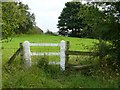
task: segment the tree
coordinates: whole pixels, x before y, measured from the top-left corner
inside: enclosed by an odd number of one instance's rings
[[[20,19],[16,16],[19,16],[19,13],[15,13],[18,12],[17,5],[16,7],[15,3],[9,2],[10,3],[6,2],[2,2],[2,17],[3,21],[2,28],[2,39],[8,39],[8,37],[12,35],[13,33],[14,35],[14,31],[18,26],[19,28],[18,23],[21,23],[17,21],[20,21],[17,19]]]
[[[104,27],[105,29],[106,24],[107,26],[108,20],[109,19],[107,19],[105,14],[101,11],[100,12],[99,8],[91,4],[87,4],[85,5],[84,5],[80,8],[79,17],[83,19],[84,19],[84,23],[86,23],[91,29],[92,27],[92,32],[94,36],[94,38],[102,38],[102,34],[100,34],[104,31],[102,31]]]
[[[20,2],[2,2],[2,17],[3,21],[2,28],[2,39],[7,39],[13,35],[16,34],[25,33],[34,26],[35,20],[34,14],[30,14],[28,5],[25,5]]]
[[[59,19],[58,23],[57,27],[58,25],[59,30],[59,34],[65,35],[69,34],[67,33],[71,31],[72,35],[77,36],[75,35],[79,35],[81,31],[84,26],[84,25],[81,18],[78,17],[78,13],[80,9],[81,3],[79,2],[69,2],[65,3],[65,8],[63,8],[62,12],[58,19]]]
[[[117,61],[117,62],[120,66],[120,59],[119,61],[120,55],[120,46],[119,48],[120,44],[120,23],[119,19],[120,21],[119,15],[120,17],[120,1],[118,2],[113,2],[109,3],[111,2],[103,3],[93,3],[89,4],[89,3],[80,8],[80,10],[79,17],[84,19],[84,22],[91,27],[93,31],[94,37],[100,40],[100,44],[99,45],[104,42],[104,44],[107,48],[106,52],[104,49],[106,48],[103,47],[98,48],[103,52],[107,53],[109,56],[108,55],[109,59],[109,62],[111,58],[112,61]],[[100,10],[99,8],[101,7],[102,9]],[[108,43],[109,41],[109,45]]]
[[[27,33],[31,28],[32,30],[34,25],[35,27],[35,16],[32,12],[32,15],[29,11],[28,13],[29,8],[28,5],[25,5],[20,2],[19,3],[18,8],[22,9],[21,10],[21,13],[24,18],[25,16],[25,22],[19,25],[19,28],[16,30],[19,30],[15,32],[17,33],[15,34],[24,33],[22,34]]]

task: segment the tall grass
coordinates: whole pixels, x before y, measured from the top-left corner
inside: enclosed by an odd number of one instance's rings
[[[82,75],[80,71],[74,71],[67,73],[69,72],[63,72],[59,70],[59,67],[53,66],[48,66],[46,69],[40,68],[35,65],[30,68],[26,70],[22,69],[19,67],[13,66],[9,72],[9,73],[4,70],[3,71],[3,88],[114,88],[118,87],[118,83],[116,81],[112,81],[112,80],[108,82],[107,80],[103,80],[100,78],[96,78],[89,76]]]

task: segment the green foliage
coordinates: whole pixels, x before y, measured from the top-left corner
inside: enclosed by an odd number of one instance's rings
[[[3,87],[1,88],[117,88],[119,87],[118,80],[110,79],[102,80],[103,77],[103,74],[98,73],[98,77],[95,77],[97,75],[92,76],[94,77],[88,76],[82,75],[79,71],[75,71],[70,73],[64,73],[59,71],[59,72],[55,70],[57,67],[51,68],[49,70],[45,71],[42,69],[35,66],[34,66],[29,69],[26,70],[22,69],[19,65],[19,67],[15,65],[13,67],[12,65],[9,74],[3,67],[3,74],[2,72],[3,77],[2,84]],[[112,76],[111,74],[110,78]],[[100,76],[101,74],[102,76]]]
[[[63,8],[62,12],[59,17],[58,25],[57,25],[59,29],[59,34],[63,35],[67,35],[71,37],[86,37],[93,38],[93,33],[90,25],[87,24],[84,20],[84,18],[79,16],[79,13],[82,13],[80,9],[81,8],[86,5],[81,4],[81,2],[77,1],[75,1],[77,2],[73,1],[72,2],[68,2],[66,3],[64,8]]]
[[[47,57],[45,56],[41,58],[39,58],[37,66],[40,68],[47,70],[48,68],[48,64],[49,62]]]
[[[84,22],[88,25],[89,25],[92,30],[93,36],[95,38],[102,38],[102,36],[105,30],[107,30],[109,26],[106,26],[111,22],[108,22],[108,18],[105,17],[107,17],[103,12],[98,9],[98,7],[91,5],[83,5],[80,9],[79,16],[84,19]]]
[[[49,30],[48,29],[46,33],[45,31],[45,34],[57,36],[55,33]]]
[[[13,35],[16,34],[24,33],[28,32],[29,29],[33,28],[34,22],[35,24],[35,19],[34,14],[30,14],[28,5],[25,5],[20,2],[2,2],[2,17],[3,21],[2,28],[2,37],[3,35],[2,39],[7,39]]]
[[[71,29],[73,31],[71,32],[74,36],[78,34],[78,32],[79,34],[84,25],[82,22],[82,19],[77,17],[79,16],[77,15],[79,11],[79,9],[81,5],[81,3],[79,2],[68,2],[66,3],[65,4],[65,8],[63,8],[63,10],[61,14],[58,19],[59,19],[58,23],[57,27],[58,25],[59,30],[59,34],[64,35],[68,35],[68,33]]]
[[[80,8],[79,17],[84,19],[84,22],[91,27],[94,38],[96,38],[100,40],[100,43],[105,41],[105,42],[109,42],[111,45],[107,46],[108,43],[105,44],[107,45],[105,46],[107,49],[106,51],[102,49],[105,48],[103,47],[99,47],[99,51],[101,48],[102,50],[100,51],[103,51],[109,55],[113,60],[118,62],[119,66],[120,64],[120,59],[119,61],[120,55],[120,42],[119,44],[120,40],[120,24],[119,19],[120,21],[119,15],[120,17],[120,12],[119,8],[120,2],[116,2],[112,3],[113,2],[109,3],[109,2],[107,3],[93,3],[84,5]],[[98,8],[101,7],[101,10]]]

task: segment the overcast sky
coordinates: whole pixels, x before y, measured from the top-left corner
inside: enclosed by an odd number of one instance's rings
[[[58,17],[59,17],[61,12],[65,5],[65,2],[71,1],[73,0],[19,0],[21,1],[25,4],[28,4],[29,7],[31,12],[35,14],[36,20],[36,25],[40,27],[44,32],[47,31],[48,28],[50,31],[57,32],[58,30],[57,25],[58,21]]]

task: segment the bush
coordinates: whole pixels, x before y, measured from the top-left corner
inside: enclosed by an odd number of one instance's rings
[[[51,31],[47,30],[48,31],[44,33],[47,34],[57,36],[57,34],[56,34]]]
[[[38,60],[38,64],[37,65],[38,67],[46,70],[48,67],[48,62],[49,64],[48,58],[44,56],[45,57],[43,57]]]

